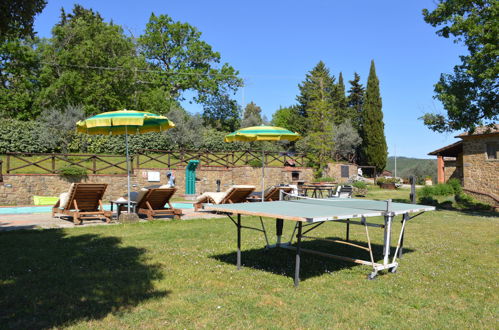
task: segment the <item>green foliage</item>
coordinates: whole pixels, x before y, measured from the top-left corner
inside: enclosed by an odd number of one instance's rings
[[[499,115],[498,99],[499,69],[498,61],[499,53],[499,2],[495,0],[459,0],[445,1],[441,0],[436,9],[430,12],[427,8],[423,10],[424,20],[434,27],[439,27],[437,34],[445,38],[455,37],[455,43],[464,42],[468,50],[468,55],[460,56],[461,64],[454,66],[454,74],[441,74],[440,79],[435,86],[436,98],[441,101],[447,113],[446,115],[428,113],[421,117],[429,128],[438,132],[453,131],[463,129],[471,131],[477,126],[487,123],[492,123],[498,119]]]
[[[346,160],[350,160],[352,156],[356,154],[356,150],[362,141],[357,131],[353,127],[349,118],[342,123],[338,126],[333,128],[334,153],[338,156]]]
[[[384,132],[384,128],[382,108],[382,102],[379,87],[379,81],[376,74],[374,62],[372,60],[369,74],[362,114],[362,126],[360,135],[362,139],[361,150],[361,164],[365,165],[375,166],[379,174],[386,166],[387,154],[387,146]]]
[[[390,183],[398,183],[401,181],[397,178],[389,177],[381,177],[376,179],[376,182],[378,185]]]
[[[0,118],[11,118],[25,120],[36,119],[37,111],[33,106],[33,101],[39,92],[40,86],[38,79],[39,73],[39,55],[33,48],[36,41],[29,39],[16,39],[12,41],[6,41],[0,44]]]
[[[9,37],[12,39],[29,36],[33,36],[33,29],[34,17],[43,10],[47,3],[47,0],[2,0],[0,3],[0,42],[2,42]]]
[[[195,100],[203,103],[209,100],[210,96],[227,93],[235,90],[243,85],[242,80],[237,77],[238,72],[228,64],[219,65],[221,57],[218,52],[214,52],[209,44],[201,40],[201,32],[189,24],[175,21],[167,15],[156,16],[153,12],[146,26],[145,32],[138,40],[144,55],[151,68],[160,72],[153,75],[155,81],[166,88],[173,98],[178,99],[186,90],[191,90],[197,93]]]
[[[299,132],[297,133],[303,134],[305,130],[305,117],[300,116],[300,111],[298,106],[294,105],[289,107],[281,107],[273,114],[272,121],[272,125],[285,128],[294,132]]]
[[[490,210],[492,209],[490,205],[480,202],[474,199],[473,197],[462,192],[455,194],[455,200],[456,202],[461,208],[473,210]]]
[[[0,120],[0,153],[12,152],[43,153],[55,151],[56,150],[50,148],[44,141],[41,135],[45,130],[46,128],[43,123],[32,121],[27,122],[10,119]]]
[[[58,172],[61,177],[68,179],[80,179],[86,177],[87,177],[87,170],[79,166],[69,165],[68,166],[62,167]]]
[[[333,101],[335,104],[335,109],[333,119],[335,125],[340,125],[346,121],[351,119],[352,112],[348,110],[347,102],[347,98],[345,94],[345,87],[341,71],[338,78],[338,83],[336,86],[333,97]]]
[[[248,165],[254,168],[261,168],[262,166],[262,161],[258,159],[253,159],[248,162]]]
[[[262,109],[253,102],[249,102],[251,103],[247,104],[244,110],[243,117],[241,123],[241,127],[249,127],[261,125],[263,123],[261,115]]]
[[[133,108],[133,98],[136,88],[142,88],[142,84],[136,84],[134,80],[134,68],[145,68],[145,61],[136,56],[137,51],[131,38],[125,36],[122,27],[111,23],[105,23],[100,14],[76,5],[70,15],[62,11],[60,22],[52,29],[52,38],[47,42],[40,45],[41,56],[44,62],[39,79],[42,86],[42,90],[36,99],[35,104],[39,109],[48,108],[54,108],[61,109],[70,104],[81,104],[84,108],[86,115],[91,115],[105,111],[127,108]],[[121,69],[107,70],[108,67]]]
[[[236,131],[240,126],[241,109],[235,100],[233,100],[226,94],[221,95],[215,95],[210,97],[206,102],[203,108],[203,119],[205,124],[220,130],[227,131]]]
[[[347,103],[354,128],[360,131],[362,125],[361,118],[362,120],[362,115],[364,100],[365,89],[360,82],[360,77],[355,71],[354,75],[354,79],[349,81],[350,85],[350,88],[348,92],[348,96]]]
[[[453,190],[456,195],[460,194],[462,191],[461,181],[459,179],[455,178],[452,178],[447,181],[447,184],[451,186]]]
[[[352,186],[358,189],[367,189],[367,184],[365,182],[361,181],[356,181],[352,183]]]

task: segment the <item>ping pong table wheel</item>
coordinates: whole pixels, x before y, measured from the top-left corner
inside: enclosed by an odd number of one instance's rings
[[[368,280],[372,280],[376,279],[377,275],[378,274],[374,272],[369,274],[368,273],[367,278]]]
[[[397,267],[393,267],[388,270],[392,273],[396,273],[397,271]]]

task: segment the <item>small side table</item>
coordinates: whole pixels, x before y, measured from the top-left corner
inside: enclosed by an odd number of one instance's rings
[[[115,203],[117,210],[117,219],[120,216],[122,207],[126,207],[128,205],[128,201],[110,201],[111,209],[111,213],[113,210],[113,206]],[[136,213],[136,209],[137,203],[136,201],[130,201],[131,212]]]

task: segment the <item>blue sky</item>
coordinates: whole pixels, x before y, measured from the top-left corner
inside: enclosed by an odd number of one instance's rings
[[[124,0],[84,0],[75,2],[98,11],[107,22],[111,20],[136,36],[142,34],[151,13],[169,15],[175,20],[189,23],[202,32],[202,38],[221,54],[223,62],[231,64],[245,81],[245,87],[238,91],[235,97],[242,106],[252,101],[261,107],[268,118],[280,107],[295,104],[299,83],[303,81],[306,74],[322,59],[336,77],[342,71],[347,89],[355,71],[360,74],[362,83],[366,84],[371,58],[375,61],[377,74],[380,82],[386,137],[390,155],[424,158],[431,158],[427,153],[456,141],[455,137],[459,132],[442,134],[433,132],[425,127],[419,117],[426,112],[443,112],[441,104],[433,98],[433,86],[443,72],[449,73],[466,51],[463,47],[435,34],[435,29],[424,22],[421,13],[423,8],[434,9],[435,0],[403,1],[397,0],[375,1],[321,1],[317,0],[299,1],[262,1],[144,0],[140,1]],[[48,0],[48,5],[35,21],[35,29],[40,37],[49,37],[51,28],[58,22],[61,6],[69,13],[75,1]],[[199,105],[184,103],[185,108],[191,112],[201,112]]]

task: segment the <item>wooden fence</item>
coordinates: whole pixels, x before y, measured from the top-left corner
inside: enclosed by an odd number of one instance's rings
[[[57,174],[62,167],[69,166],[74,166],[82,168],[90,174],[126,174],[126,161],[123,155],[69,154],[6,153],[3,157],[4,166],[2,170],[2,160],[0,160],[0,181],[3,174],[24,173]],[[131,169],[136,168],[177,168],[186,166],[190,160],[200,160],[200,166],[209,166],[228,167],[252,165],[260,167],[262,155],[261,151],[250,150],[230,152],[218,152],[183,150],[178,151],[156,150],[140,150],[135,154],[130,156],[131,160]],[[306,154],[289,153],[265,152],[265,166],[307,166],[310,160]]]

